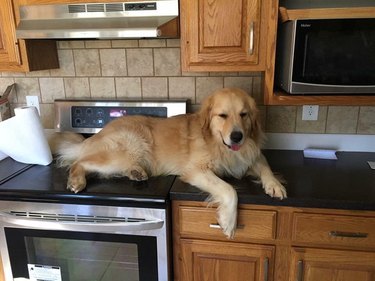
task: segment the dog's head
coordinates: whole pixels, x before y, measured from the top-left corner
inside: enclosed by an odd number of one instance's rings
[[[262,133],[259,120],[258,113],[255,102],[247,93],[240,89],[234,88],[224,88],[213,93],[204,100],[200,112],[201,117],[203,120],[203,130],[205,134],[209,134],[218,141],[224,143],[222,144],[234,151],[240,150],[241,147],[245,142],[247,138],[251,138],[259,146],[262,139]]]

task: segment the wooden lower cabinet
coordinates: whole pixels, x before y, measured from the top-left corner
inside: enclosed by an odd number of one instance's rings
[[[224,243],[212,241],[188,240],[184,238],[181,242],[181,253],[182,261],[181,281],[211,281],[228,280],[259,281],[270,280],[267,276],[272,275],[272,270],[274,247],[270,246],[245,244],[243,243]]]
[[[205,202],[181,201],[172,201],[173,227],[174,281],[240,281],[244,280],[269,281],[375,281],[375,211],[358,211],[285,207],[254,205],[240,205],[238,213],[238,223],[240,227],[236,232],[234,239],[230,240],[225,237],[217,226],[215,207],[209,208]]]
[[[375,252],[342,251],[336,250],[316,249],[304,248],[293,248],[291,254],[291,258],[290,281],[375,281]]]

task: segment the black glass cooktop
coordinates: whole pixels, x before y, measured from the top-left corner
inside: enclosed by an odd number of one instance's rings
[[[161,177],[153,177],[146,181],[139,182],[131,181],[126,177],[107,179],[97,177],[94,175],[88,176],[86,189],[81,192],[76,194],[66,189],[68,171],[64,168],[59,168],[53,163],[47,166],[34,165],[30,165],[19,163],[9,158],[0,161],[0,199],[5,200],[44,201],[49,202],[82,203],[116,205],[131,205],[138,206],[144,204],[153,204],[151,205],[165,204],[169,196],[169,191],[174,181],[175,176]]]

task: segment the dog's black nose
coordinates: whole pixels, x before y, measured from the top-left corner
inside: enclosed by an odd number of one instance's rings
[[[243,137],[243,133],[239,131],[233,131],[230,136],[231,141],[233,141],[235,143],[239,143],[241,141]]]

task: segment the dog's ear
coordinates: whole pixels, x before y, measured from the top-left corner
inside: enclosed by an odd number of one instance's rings
[[[199,111],[199,115],[201,120],[202,128],[203,132],[209,132],[209,129],[211,120],[212,102],[212,95],[210,95],[203,100],[201,107]]]
[[[257,144],[257,145],[261,145],[264,139],[264,135],[263,131],[261,127],[260,116],[258,108],[256,106],[255,101],[250,96],[248,99],[248,103],[250,110],[251,128],[249,132],[250,136]]]

